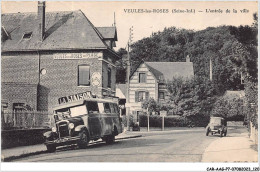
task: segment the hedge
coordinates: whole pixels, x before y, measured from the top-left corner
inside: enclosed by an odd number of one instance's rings
[[[179,117],[173,116],[167,116],[165,117],[164,118],[164,126],[167,127],[183,127],[187,126],[187,121],[184,117],[178,116]],[[162,127],[162,117],[157,115],[151,115],[149,118],[149,123],[150,127]],[[140,127],[147,127],[147,116],[145,115],[140,115],[139,118],[139,123]]]

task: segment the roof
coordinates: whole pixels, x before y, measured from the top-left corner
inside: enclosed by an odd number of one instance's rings
[[[159,71],[152,67],[146,63],[145,63],[149,70],[155,77],[157,80],[163,79],[160,77],[164,77],[162,72]]]
[[[193,65],[193,63],[191,62],[145,62],[145,64],[146,64],[152,68],[162,73],[164,77],[165,80],[171,80],[174,78],[172,77],[177,77],[190,78],[194,76]],[[156,73],[153,74],[156,75]],[[151,72],[153,72],[152,70]]]
[[[45,13],[45,34],[44,39],[41,43],[38,38],[39,38],[38,28],[37,13],[20,13],[2,14],[2,25],[11,38],[2,42],[2,51],[21,51],[40,50],[81,49],[110,49],[104,42],[102,34],[98,30],[88,19],[80,9],[76,11],[48,12]],[[32,32],[31,38],[27,39],[22,39],[24,34]],[[111,36],[107,30],[113,30],[111,29],[103,29],[106,31],[103,36]]]
[[[112,100],[99,98],[86,98],[88,99],[79,100],[75,101],[62,104],[59,105],[53,108],[53,110],[56,110],[66,108],[80,105],[84,104],[85,101],[93,101],[97,102],[110,103],[116,103]]]
[[[105,39],[115,39],[116,42],[117,40],[117,34],[116,27],[96,27],[103,37]]]

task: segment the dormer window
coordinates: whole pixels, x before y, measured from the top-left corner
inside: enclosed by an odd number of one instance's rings
[[[28,32],[29,33],[26,33],[23,35],[23,39],[30,39],[32,35],[32,32]]]

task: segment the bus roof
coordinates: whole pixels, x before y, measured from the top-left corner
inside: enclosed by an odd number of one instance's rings
[[[62,104],[57,106],[53,108],[54,111],[59,109],[68,108],[66,107],[71,107],[84,104],[85,101],[94,101],[104,103],[104,102],[111,103],[117,103],[111,100],[106,99],[94,98],[87,98],[89,99],[80,100],[67,103]]]

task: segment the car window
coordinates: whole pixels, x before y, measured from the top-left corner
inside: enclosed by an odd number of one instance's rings
[[[104,109],[105,113],[111,113],[111,112],[110,108],[109,103],[104,103]]]
[[[217,124],[221,124],[221,118],[211,118],[210,121],[210,123]]]
[[[113,104],[114,106],[115,113],[119,113],[119,110],[117,104]]]
[[[88,101],[90,102],[87,102],[87,106],[89,114],[90,113],[98,113],[99,112],[99,108],[97,102],[92,101]]]
[[[63,109],[59,109],[55,111],[56,116],[57,114],[57,119],[55,120],[61,120],[66,119],[70,117],[70,109],[69,108],[65,108]]]

